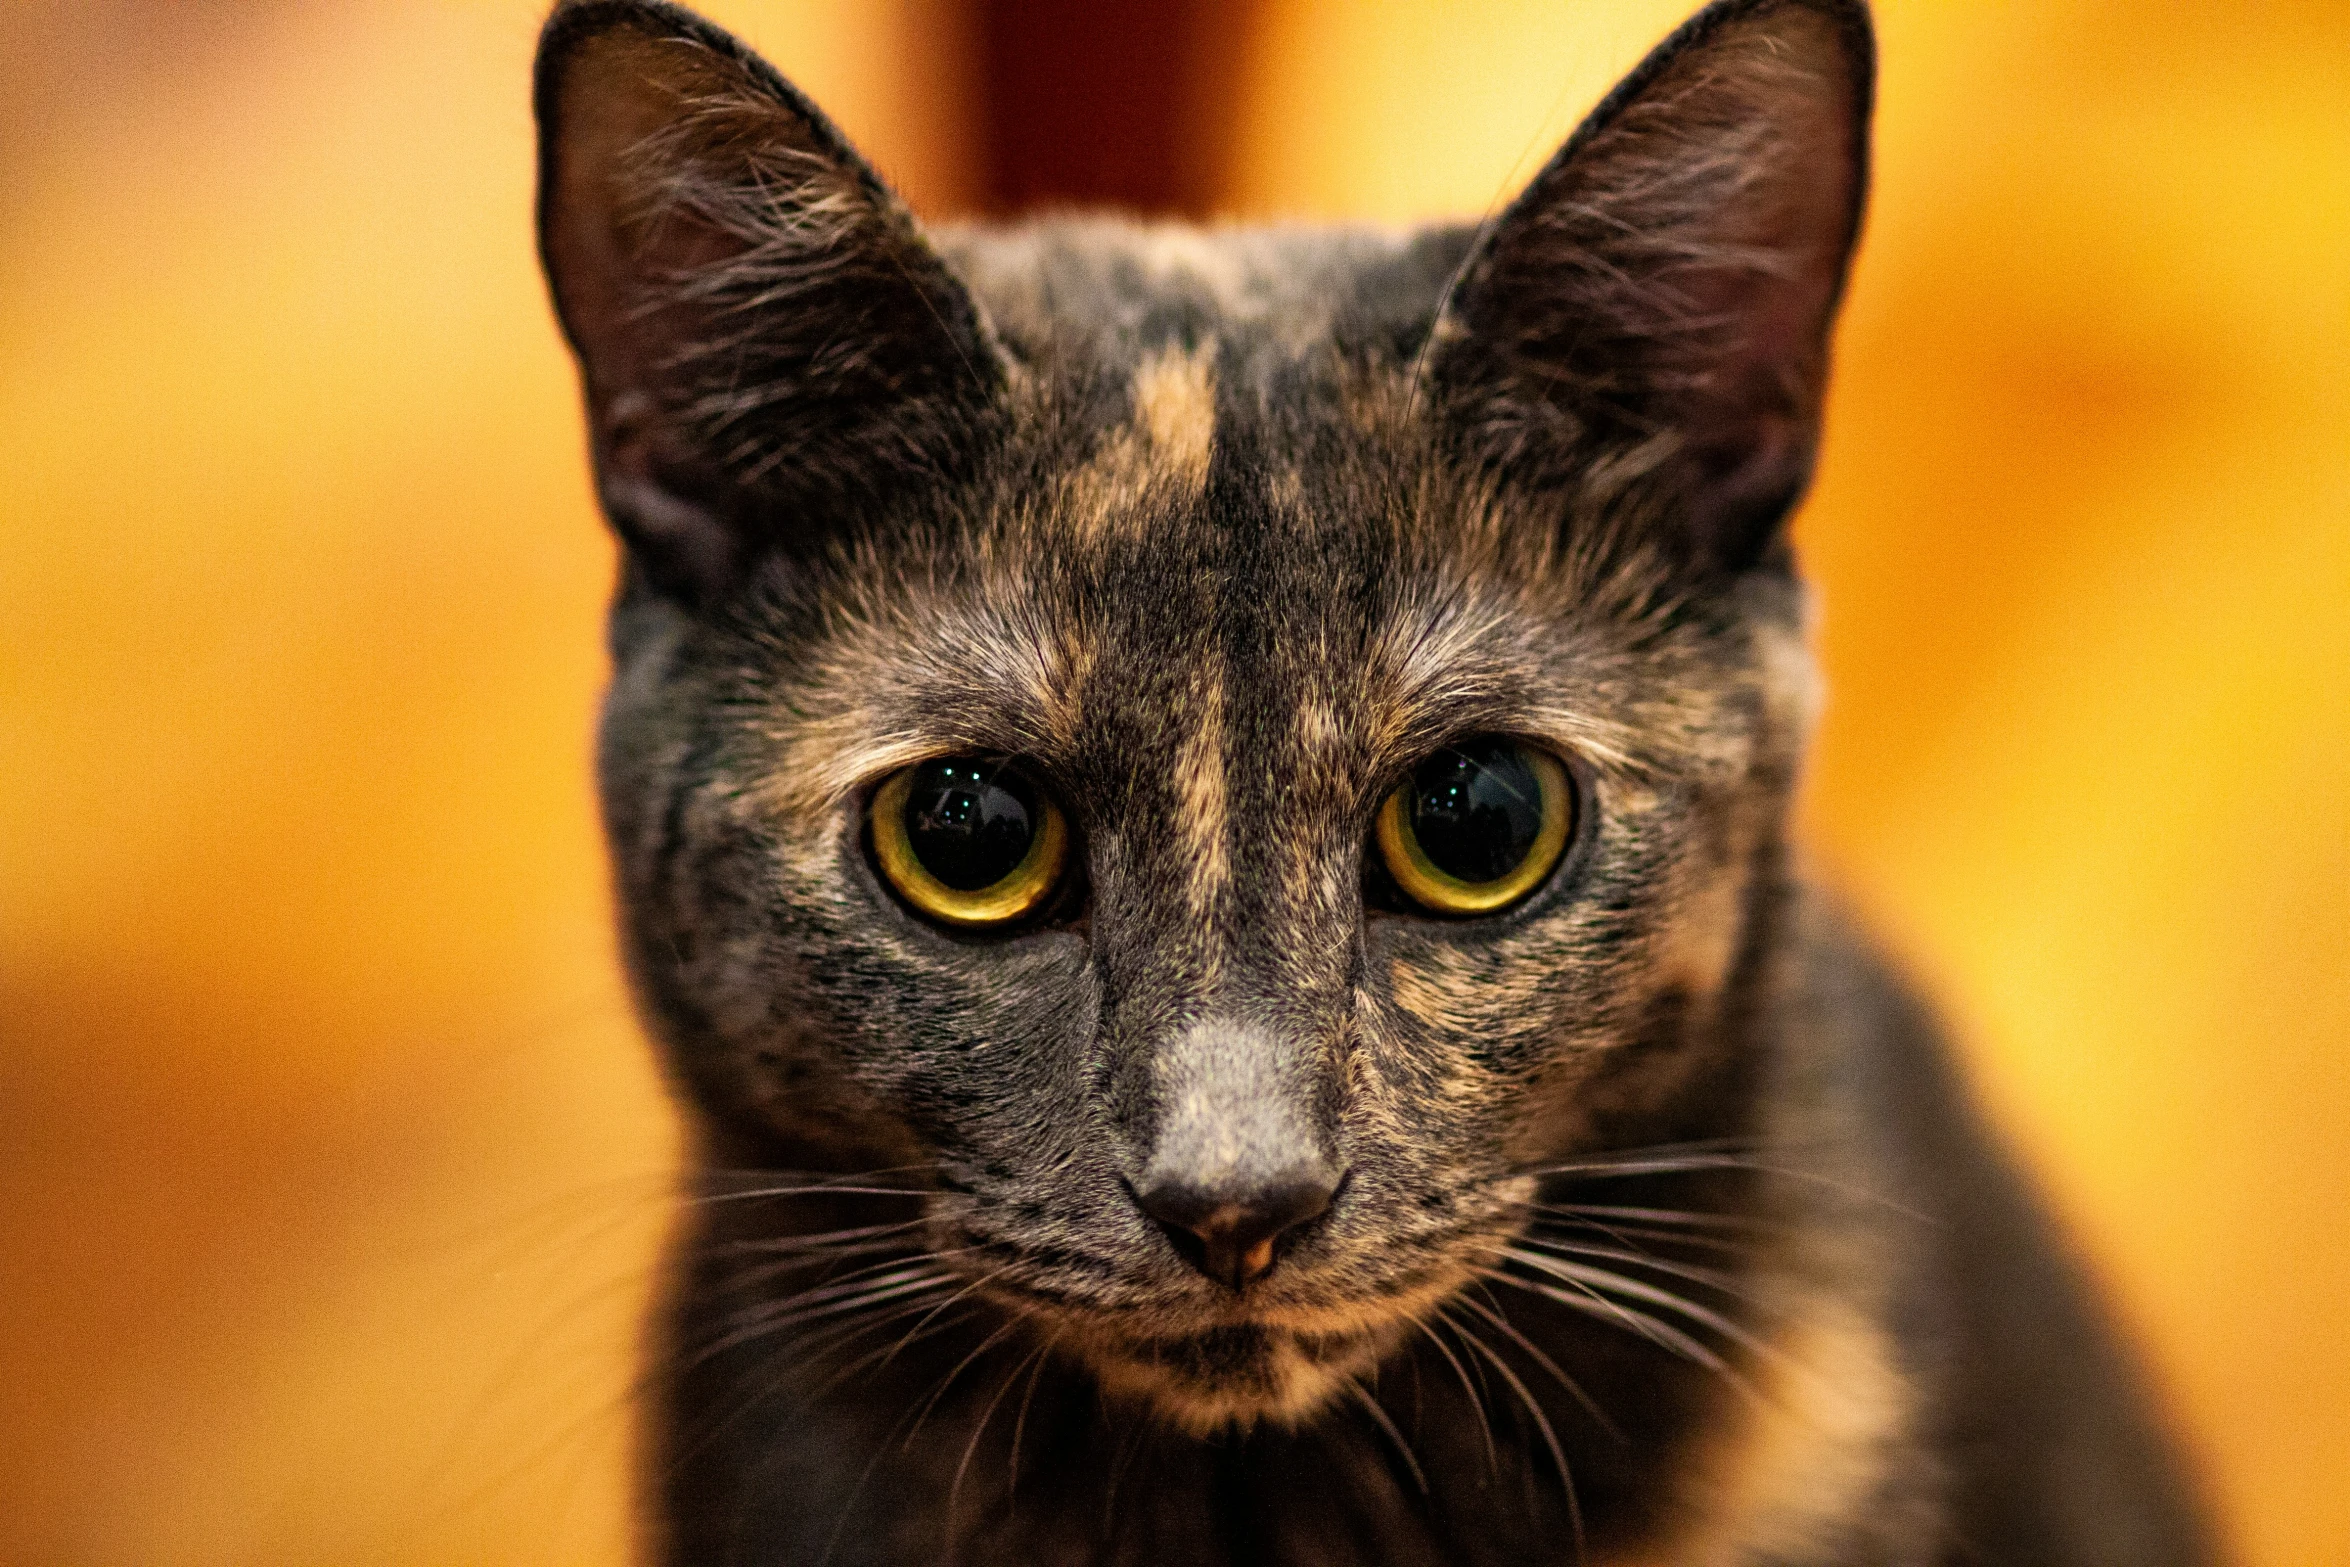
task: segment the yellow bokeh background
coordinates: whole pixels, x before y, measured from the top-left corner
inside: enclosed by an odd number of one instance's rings
[[[0,1560],[12,1562],[598,1562],[624,1559],[630,1352],[662,1218],[673,1131],[614,973],[586,765],[610,550],[591,513],[572,381],[531,264],[527,3],[21,0],[0,23],[0,1467]],[[1824,472],[1799,531],[1815,579],[1831,696],[1804,810],[1809,850],[1943,999],[1986,1097],[2049,1187],[2148,1353],[2248,1564],[2350,1560],[2350,300],[2350,16],[2339,4],[1889,3],[1875,208],[1843,331]],[[1491,0],[1413,7],[1263,0],[1233,28],[1205,113],[1232,127],[1216,182],[1230,211],[1403,219],[1489,209],[1680,11],[1678,5]],[[979,191],[965,12],[940,0],[710,4],[816,95],[926,212],[963,211]]]

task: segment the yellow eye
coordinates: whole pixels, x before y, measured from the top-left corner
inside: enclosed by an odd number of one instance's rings
[[[1419,906],[1438,914],[1462,916],[1494,912],[1517,901],[1538,887],[1558,864],[1571,835],[1576,807],[1573,786],[1562,763],[1543,751],[1500,737],[1480,737],[1446,748],[1421,763],[1410,779],[1383,802],[1374,833],[1385,867],[1399,889]]]
[[[1060,882],[1067,855],[1068,831],[1058,807],[1001,757],[952,757],[917,764],[892,775],[874,796],[869,817],[874,856],[887,880],[916,911],[944,923],[969,927],[1007,924],[1035,911]]]

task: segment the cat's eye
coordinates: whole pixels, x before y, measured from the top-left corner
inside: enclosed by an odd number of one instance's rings
[[[874,859],[891,885],[919,914],[961,928],[1007,925],[1037,911],[1061,881],[1068,853],[1068,829],[1059,809],[1046,794],[1004,757],[967,756],[933,759],[893,774],[874,795],[869,818]]]
[[[1407,898],[1426,911],[1455,917],[1491,913],[1518,901],[1542,884],[1563,857],[1577,814],[1574,785],[1561,761],[1543,750],[1503,737],[1479,737],[1450,746],[1428,757],[1385,801],[1376,819],[1375,842],[1388,876]]]

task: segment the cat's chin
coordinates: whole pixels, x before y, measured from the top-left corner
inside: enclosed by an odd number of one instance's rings
[[[997,1274],[985,1290],[1023,1319],[1057,1351],[1087,1368],[1107,1395],[1144,1406],[1170,1424],[1200,1437],[1267,1424],[1294,1429],[1354,1390],[1475,1275],[1472,1267],[1447,1259],[1405,1279],[1388,1281],[1373,1294],[1354,1297],[1236,1299],[1175,1305],[1099,1307],[1036,1292]]]
[[[1396,1347],[1409,1325],[1403,1322],[1326,1334],[1257,1323],[1236,1324],[1173,1338],[1140,1340],[1108,1335],[1087,1335],[1070,1345],[1109,1395],[1143,1404],[1171,1424],[1197,1437],[1269,1423],[1290,1428],[1302,1424],[1342,1396]]]
[[[1161,1325],[1138,1331],[1130,1322],[1068,1321],[1052,1336],[1063,1350],[1084,1363],[1107,1394],[1144,1405],[1168,1423],[1199,1437],[1264,1424],[1295,1428],[1354,1391],[1457,1286],[1457,1279],[1431,1280],[1372,1302],[1311,1308],[1239,1309],[1221,1320]]]

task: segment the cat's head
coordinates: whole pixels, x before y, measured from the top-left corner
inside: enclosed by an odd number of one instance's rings
[[[1534,1170],[1593,1151],[1736,1130],[1750,1073],[1741,1024],[1767,985],[1781,823],[1811,699],[1784,526],[1816,451],[1828,338],[1864,191],[1871,44],[1854,0],[1729,0],[1663,44],[1490,225],[1407,234],[1162,229],[1080,221],[929,236],[809,103],[727,37],[666,5],[596,0],[558,11],[539,64],[542,244],[562,320],[581,361],[602,500],[625,546],[601,772],[629,949],[644,1005],[715,1162],[836,1171],[915,1170],[938,1264],[1034,1322],[1103,1378],[1195,1428],[1310,1411],[1483,1269],[1524,1221]]]

